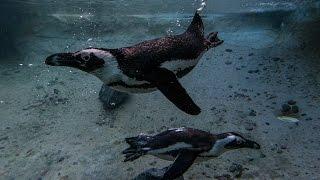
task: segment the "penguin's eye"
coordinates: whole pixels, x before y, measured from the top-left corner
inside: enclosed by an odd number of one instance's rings
[[[86,61],[88,61],[90,58],[90,54],[86,53],[85,54],[81,54],[81,58]]]

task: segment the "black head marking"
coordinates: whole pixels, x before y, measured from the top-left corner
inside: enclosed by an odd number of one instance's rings
[[[249,140],[245,138],[241,135],[237,133],[231,132],[229,133],[224,133],[225,137],[226,138],[230,138],[230,142],[225,145],[224,147],[227,149],[232,149],[247,148],[256,149],[260,149],[260,145],[257,143],[253,141]]]
[[[47,65],[56,66],[66,66],[76,68],[82,70],[86,72],[90,72],[100,68],[104,66],[105,62],[102,58],[100,58],[93,53],[89,51],[81,50],[83,51],[78,51],[74,53],[60,53],[54,54],[46,58],[45,62]]]

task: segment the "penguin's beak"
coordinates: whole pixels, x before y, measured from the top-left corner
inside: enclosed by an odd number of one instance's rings
[[[245,145],[247,148],[256,149],[260,149],[260,145],[259,144],[255,142],[250,140],[246,140]]]
[[[45,64],[53,66],[61,66],[78,67],[80,63],[80,62],[77,61],[73,54],[74,53],[59,53],[51,55],[45,59]]]

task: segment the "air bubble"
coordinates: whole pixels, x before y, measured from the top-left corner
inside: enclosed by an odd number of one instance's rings
[[[206,0],[201,0],[201,2],[200,7],[196,10],[199,12],[203,11],[203,10],[206,6]]]

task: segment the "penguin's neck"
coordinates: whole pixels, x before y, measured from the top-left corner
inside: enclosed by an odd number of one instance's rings
[[[105,62],[104,66],[90,73],[92,74],[99,78],[101,81],[107,84],[117,81],[120,79],[121,79],[121,75],[122,73],[118,65],[117,59],[109,52],[102,50],[97,50],[97,54],[94,54],[98,57],[104,60]]]
[[[108,64],[103,67],[98,69],[90,73],[92,74],[100,79],[103,83],[107,84],[118,81],[121,79],[121,71],[118,67],[117,65],[113,64]]]
[[[232,138],[226,137],[227,138],[219,139],[218,140],[214,142],[213,146],[210,151],[207,152],[202,154],[204,156],[217,157],[224,153],[225,152],[229,150],[230,149],[226,149],[225,146],[227,144],[233,140]]]

